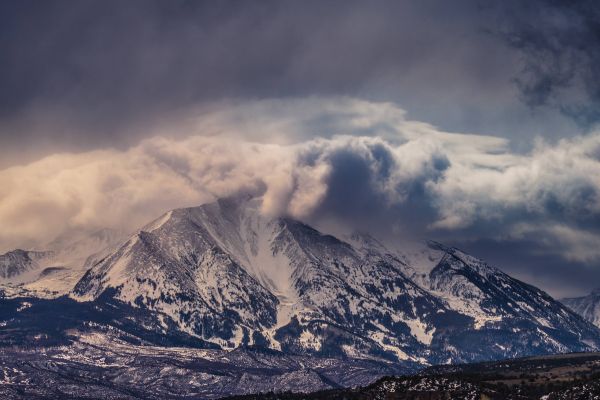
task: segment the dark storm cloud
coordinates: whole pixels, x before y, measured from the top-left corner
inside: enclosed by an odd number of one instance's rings
[[[526,2],[511,3],[503,9],[504,24],[502,33],[508,44],[520,51],[524,59],[524,66],[520,74],[515,77],[515,81],[520,89],[525,102],[533,107],[549,105],[556,107],[583,126],[588,127],[600,121],[600,8],[595,0],[562,1],[558,0],[539,0]]]
[[[280,1],[248,2],[214,1],[43,1],[24,0],[0,4],[0,145],[5,149],[18,151],[21,158],[34,148],[59,150],[132,145],[146,135],[147,129],[179,109],[227,98],[244,99],[342,95],[398,102],[415,117],[455,130],[501,134],[529,138],[546,126],[564,129],[566,123],[542,112],[536,121],[515,99],[516,90],[510,80],[518,71],[517,54],[483,29],[494,25],[496,10],[480,6],[476,0],[411,2],[405,1],[310,1],[302,2]],[[9,154],[3,154],[6,165]]]
[[[450,164],[446,156],[435,152],[428,154],[421,160],[418,170],[406,177],[398,177],[397,172],[405,169],[399,157],[389,143],[378,141],[370,143],[366,142],[361,146],[347,146],[336,148],[324,156],[320,148],[317,156],[309,151],[303,154],[298,161],[301,165],[306,159],[312,159],[327,163],[330,167],[331,171],[327,179],[327,190],[316,208],[310,215],[310,219],[318,223],[328,220],[346,228],[363,230],[382,237],[411,234],[422,236],[427,225],[434,222],[438,215],[433,204],[433,198],[425,186],[438,182]],[[402,230],[395,224],[401,220]]]

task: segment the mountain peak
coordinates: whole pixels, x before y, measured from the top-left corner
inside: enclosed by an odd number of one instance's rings
[[[146,225],[134,235],[88,257],[80,269],[64,268],[62,252],[26,265],[20,276],[27,278],[26,288],[62,288],[71,283],[71,297],[79,302],[92,303],[99,310],[120,310],[117,314],[100,316],[100,325],[116,319],[117,329],[133,329],[132,320],[162,338],[186,338],[186,343],[229,349],[250,346],[266,348],[293,354],[332,355],[398,363],[418,363],[463,362],[562,351],[581,351],[598,348],[600,331],[539,290],[510,277],[467,253],[434,241],[415,241],[389,245],[366,233],[337,237],[320,231],[303,222],[286,217],[271,217],[261,212],[261,198],[245,195],[221,199],[199,206],[172,210]],[[101,233],[74,242],[71,248],[82,254],[88,245],[109,242],[112,235]]]
[[[345,240],[323,233],[300,221],[284,217],[269,217],[260,212],[260,198],[237,196],[194,207],[177,209],[163,215],[91,268],[75,287],[72,295],[79,300],[96,301],[107,296],[160,316],[163,330],[186,333],[202,341],[229,348],[244,345],[258,345],[287,352],[329,354],[414,362],[466,361],[486,357],[499,358],[527,353],[524,343],[542,343],[549,352],[565,349],[588,349],[590,345],[580,342],[582,337],[594,339],[595,330],[538,290],[513,279],[462,251],[431,241],[412,246],[407,243],[398,249],[388,248],[369,234],[353,234]],[[481,341],[481,350],[464,349],[459,339],[464,334]],[[485,338],[512,331],[494,339],[500,345],[489,352]]]

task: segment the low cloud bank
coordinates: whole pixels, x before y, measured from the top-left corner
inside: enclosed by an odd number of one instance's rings
[[[41,247],[58,235],[106,227],[133,230],[169,209],[194,205],[242,192],[260,194],[264,213],[288,215],[315,223],[326,221],[353,229],[373,230],[383,234],[472,239],[530,240],[568,260],[597,264],[600,258],[600,132],[551,144],[539,141],[532,152],[524,154],[511,153],[506,140],[494,137],[443,132],[428,124],[407,120],[404,111],[389,103],[373,103],[349,98],[310,99],[229,104],[160,128],[187,132],[178,139],[155,137],[125,151],[109,150],[51,155],[35,162],[0,171],[0,238],[0,252],[17,247]]]

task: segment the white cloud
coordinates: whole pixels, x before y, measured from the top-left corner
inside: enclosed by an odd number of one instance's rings
[[[488,136],[447,133],[425,123],[407,120],[404,111],[389,103],[375,103],[345,98],[325,99],[309,98],[284,101],[265,101],[222,105],[156,129],[155,136],[125,151],[107,150],[73,154],[56,154],[32,163],[0,171],[0,236],[0,251],[18,247],[40,246],[65,232],[106,227],[133,230],[171,208],[196,205],[241,191],[263,193],[263,208],[266,213],[308,218],[326,204],[342,171],[357,181],[356,197],[383,199],[382,208],[412,207],[411,199],[429,203],[430,213],[422,217],[422,226],[435,230],[456,230],[475,229],[482,220],[496,224],[496,232],[478,232],[493,237],[517,237],[548,219],[552,225],[538,241],[560,236],[565,238],[562,256],[589,261],[600,259],[595,241],[598,234],[583,226],[587,220],[600,220],[600,134],[562,141],[554,145],[539,143],[535,150],[525,155],[511,153],[506,140]],[[169,135],[178,131],[178,139],[158,137]]]

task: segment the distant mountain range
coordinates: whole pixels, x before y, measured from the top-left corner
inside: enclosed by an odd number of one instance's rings
[[[313,357],[317,360],[354,360],[361,363],[363,383],[394,371],[414,371],[427,365],[492,360],[529,355],[596,350],[600,348],[600,330],[539,289],[515,279],[463,251],[434,242],[385,245],[369,235],[355,233],[341,238],[326,234],[291,218],[267,217],[260,212],[258,199],[237,197],[200,206],[170,211],[126,239],[107,231],[49,251],[36,252],[17,250],[0,256],[0,281],[4,299],[0,301],[0,345],[46,346],[79,343],[81,335],[100,334],[138,345],[182,346],[227,351],[264,351],[271,355],[270,367],[276,377],[289,362],[289,357]],[[346,386],[344,378],[321,375],[322,387]],[[248,376],[254,376],[256,366],[248,365]],[[239,393],[231,388],[218,393]]]
[[[0,255],[0,287],[9,292],[24,293],[22,292],[33,293],[36,297],[51,298],[68,294],[89,268],[111,251],[112,246],[127,238],[123,232],[107,229],[90,232],[73,239],[61,238],[52,241],[44,251],[28,251],[19,249]]]
[[[589,295],[580,297],[570,298],[566,298],[559,300],[564,304],[587,320],[600,327],[600,288],[591,292]]]

